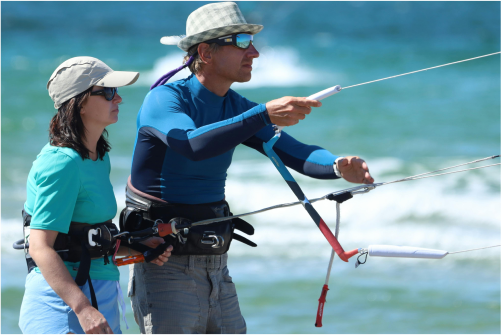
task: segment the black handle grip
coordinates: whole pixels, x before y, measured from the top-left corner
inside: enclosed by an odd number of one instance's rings
[[[150,249],[143,254],[144,256],[145,262],[149,263],[160,255],[163,254],[168,247],[170,245],[167,243],[165,243],[158,246],[158,247],[154,249]]]
[[[129,231],[129,236],[134,237],[143,237],[151,235],[153,235],[154,231],[152,227],[138,231],[130,232]]]

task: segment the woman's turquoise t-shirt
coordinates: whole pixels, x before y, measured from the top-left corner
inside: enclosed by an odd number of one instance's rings
[[[82,160],[81,156],[72,148],[56,147],[47,144],[42,150],[34,162],[29,174],[27,184],[27,198],[24,208],[27,213],[32,215],[31,228],[57,231],[61,233],[68,233],[71,221],[93,224],[105,222],[115,217],[117,210],[117,206],[112,186],[109,178],[110,170],[110,161],[107,153],[102,160],[93,161],[89,159]],[[116,266],[111,263],[104,265],[104,259],[91,260],[90,278],[102,280],[119,280],[119,272]],[[70,274],[75,278],[80,263],[65,262]],[[34,271],[41,272],[36,267]]]

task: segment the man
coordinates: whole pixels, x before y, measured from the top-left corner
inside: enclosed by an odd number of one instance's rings
[[[261,145],[274,135],[273,124],[280,126],[295,125],[311,112],[311,107],[321,107],[321,102],[297,97],[285,97],[262,104],[251,102],[229,88],[235,82],[248,82],[251,78],[252,62],[260,55],[252,43],[253,35],[262,30],[262,25],[247,24],[235,2],[207,4],[191,13],[187,21],[187,35],[176,43],[182,50],[187,51],[186,64],[193,73],[188,78],[167,84],[167,80],[181,67],[160,78],[145,98],[137,119],[138,129],[132,164],[132,172],[127,188],[127,205],[147,219],[178,222],[194,221],[231,215],[224,194],[226,172],[231,162],[233,151],[238,144],[243,144],[264,153]],[[246,325],[239,308],[236,292],[226,265],[228,249],[232,238],[255,247],[254,243],[234,232],[236,228],[252,236],[254,228],[242,220],[236,219],[208,225],[184,229],[175,236],[167,236],[166,241],[175,247],[167,264],[157,269],[146,263],[135,264],[131,272],[129,291],[135,316],[142,333],[246,333]],[[274,148],[285,164],[296,171],[315,178],[332,179],[342,177],[351,182],[372,183],[372,178],[364,161],[355,156],[340,158],[319,147],[302,144],[283,132]],[[173,38],[163,38],[161,42],[171,43]]]

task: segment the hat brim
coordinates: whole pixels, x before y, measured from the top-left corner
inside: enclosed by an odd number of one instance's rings
[[[190,47],[197,44],[211,39],[223,36],[238,33],[247,32],[253,35],[259,33],[263,29],[263,25],[249,24],[234,24],[215,28],[192,35],[186,37],[182,39],[177,43],[178,47],[184,51],[188,51]]]
[[[139,72],[119,71],[110,72],[96,83],[94,85],[106,87],[121,87],[130,85],[136,82],[139,77]]]

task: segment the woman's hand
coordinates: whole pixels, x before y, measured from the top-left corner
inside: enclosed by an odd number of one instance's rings
[[[173,248],[172,246],[169,246],[164,253],[156,258],[150,262],[160,266],[164,265],[164,263],[168,261],[168,257],[172,256],[171,255],[171,250],[172,252]],[[151,248],[157,248],[160,244],[164,244],[165,242],[164,238],[158,237],[152,237],[142,242],[141,243]]]
[[[30,234],[30,254],[40,269],[42,274],[47,282],[56,293],[76,314],[83,329],[86,333],[103,334],[112,334],[112,331],[103,315],[97,310],[92,307],[88,298],[76,284],[59,255],[53,249],[54,242],[58,234],[58,231],[35,229],[31,229]]]
[[[108,324],[104,316],[100,312],[90,305],[88,305],[78,312],[79,313],[75,312],[79,320],[80,325],[86,334],[114,334],[111,328]]]

